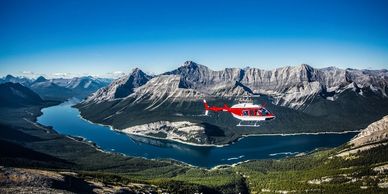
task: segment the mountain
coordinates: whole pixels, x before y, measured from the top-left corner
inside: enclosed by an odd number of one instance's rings
[[[273,70],[263,70],[255,68],[246,68],[242,69],[234,68],[229,68],[219,71],[214,71],[204,66],[188,60],[184,65],[175,70],[163,74],[172,75],[179,75],[183,79],[186,86],[211,95],[221,96],[234,95],[241,95],[239,92],[235,93],[225,89],[237,83],[244,89],[246,93],[255,93],[264,94],[273,97],[276,105],[285,106],[296,109],[302,108],[315,97],[323,97],[329,100],[334,100],[345,90],[352,89],[359,92],[361,96],[363,91],[371,91],[383,97],[387,97],[388,87],[388,70],[377,71],[348,69],[344,70],[333,67],[320,69],[316,69],[308,65],[304,64],[299,66],[278,68]],[[226,91],[220,93],[220,89]]]
[[[101,78],[95,78],[91,76],[83,76],[83,77],[65,78],[55,78],[51,80],[54,83],[62,87],[64,87],[70,89],[75,89],[79,88],[88,89],[96,89],[96,90],[107,85],[112,81],[111,79]]]
[[[32,105],[42,105],[43,101],[38,94],[37,94],[28,88],[18,83],[7,82],[7,83],[0,84],[0,107],[20,107]]]
[[[144,73],[144,72],[137,68],[136,68],[132,70],[132,71],[129,75],[121,77],[115,80],[110,84],[106,87],[100,89],[86,99],[86,102],[91,102],[91,101],[95,102],[111,100],[122,98],[123,98],[134,92],[134,88],[136,88],[143,85],[149,81],[152,77]]]
[[[71,97],[72,97],[72,91],[69,89],[62,87],[47,79],[42,76],[40,76],[29,86],[32,90],[40,95],[43,99],[50,100],[54,100],[63,101]]]
[[[35,80],[34,80],[32,84],[37,83],[49,81],[45,78],[46,77],[40,76]]]
[[[294,133],[317,132],[338,132],[352,130],[360,130],[388,113],[388,99],[387,94],[388,70],[369,70],[341,69],[333,67],[319,69],[303,64],[298,66],[278,68],[273,70],[263,70],[255,68],[228,68],[218,71],[212,70],[205,66],[188,60],[179,68],[156,76],[151,79],[142,78],[142,84],[127,84],[133,74],[113,81],[108,87],[99,90],[77,105],[83,117],[94,122],[109,125],[122,130],[136,126],[141,127],[147,124],[162,122],[166,123],[187,121],[196,126],[204,127],[206,137],[196,142],[213,143],[228,143],[243,135],[262,133]],[[238,121],[227,113],[212,114],[208,117],[202,116],[204,112],[201,100],[205,97],[211,105],[223,106],[223,104],[232,105],[238,103],[236,97],[251,94],[260,94],[259,98],[254,99],[255,103],[264,103],[271,112],[275,113],[277,118],[270,122],[263,122],[259,128],[235,127]],[[116,88],[126,88],[123,96]]]
[[[60,78],[58,79],[53,79],[52,82],[60,86],[68,89],[72,91],[72,96],[75,97],[82,99],[101,88],[106,86],[112,81],[109,79],[99,78],[95,78],[91,76],[86,76],[82,77],[76,77],[69,79]]]
[[[29,86],[32,82],[32,80],[28,78],[24,77],[17,77],[10,75],[8,75],[0,79],[0,83],[12,82],[13,83],[19,83],[25,86]]]
[[[40,76],[34,80],[22,77],[15,77],[11,75],[8,75],[0,80],[0,83],[12,82],[13,83],[19,83],[31,89],[40,95],[43,99],[64,101],[69,98],[74,97],[82,99],[101,88],[107,86],[111,81],[111,79],[101,78],[96,78],[89,76],[69,78],[61,78],[47,79],[42,76]]]
[[[69,98],[74,97],[82,99],[88,96],[92,93],[103,87],[107,86],[112,80],[105,78],[95,78],[91,76],[78,77],[70,78],[58,78],[48,79],[42,76],[40,76],[34,80],[23,77],[16,77],[11,75],[7,75],[6,77],[0,79],[0,83],[12,82],[13,83],[19,83],[24,86],[28,87],[40,95],[43,99],[64,101]]]

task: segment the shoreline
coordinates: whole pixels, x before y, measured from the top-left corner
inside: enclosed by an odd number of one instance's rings
[[[328,131],[320,132],[310,132],[292,133],[288,133],[260,134],[246,134],[227,144],[220,144],[222,145],[214,144],[200,144],[182,141],[183,140],[171,139],[163,138],[151,136],[143,134],[135,133],[125,132],[121,130],[113,128],[113,126],[99,123],[95,123],[85,118],[80,114],[78,116],[83,120],[91,124],[99,125],[100,126],[107,127],[111,130],[117,132],[131,136],[129,135],[131,135],[148,138],[159,140],[169,141],[186,145],[202,147],[217,147],[219,148],[229,146],[247,137],[264,136],[289,136],[310,135],[316,135],[335,134],[359,133],[361,130],[352,130],[333,132]]]
[[[229,146],[247,137],[264,136],[288,136],[309,135],[315,135],[336,134],[358,133],[362,130],[355,130],[337,131],[332,132],[328,131],[318,132],[311,132],[289,133],[276,133],[270,134],[272,133],[256,134],[245,134],[231,142],[227,144],[200,144],[182,141],[183,140],[171,139],[163,138],[146,135],[137,133],[134,133],[124,132],[121,130],[113,128],[113,126],[99,123],[95,123],[83,117],[80,112],[77,108],[75,108],[79,113],[78,117],[79,117],[83,120],[91,124],[107,127],[111,130],[115,132],[118,132],[127,135],[131,135],[148,138],[159,140],[169,141],[186,145],[202,147],[217,147],[219,148]]]
[[[357,133],[361,131],[362,130],[348,130],[344,131],[336,131],[330,132],[332,131],[315,132],[306,132],[294,133],[290,133],[268,134],[250,134],[242,135],[242,137],[259,136],[290,136],[307,135],[316,135],[333,134],[342,134],[353,133]]]
[[[131,135],[148,138],[159,140],[169,141],[172,142],[188,145],[192,146],[205,147],[223,147],[229,145],[231,144],[224,144],[220,145],[214,144],[200,144],[182,141],[181,140],[173,139],[162,138],[146,135],[137,133],[133,133],[125,132],[121,130],[113,128],[113,126],[99,123],[95,123],[81,116],[83,115],[79,114],[78,117],[79,117],[83,120],[91,124],[107,127],[111,130],[115,132],[118,132],[129,136]]]

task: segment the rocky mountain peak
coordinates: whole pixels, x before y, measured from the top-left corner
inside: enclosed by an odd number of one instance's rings
[[[48,81],[45,77],[41,76],[40,76],[33,82],[35,83]]]
[[[183,65],[184,66],[192,66],[193,67],[198,66],[198,64],[194,62],[189,60],[190,61],[185,61]]]
[[[9,74],[7,76],[6,74],[5,80],[8,80],[16,78],[15,77]]]
[[[134,88],[136,88],[143,85],[149,81],[152,77],[143,72],[142,70],[138,68],[134,68],[129,75],[123,76],[115,80],[113,80],[111,84],[106,87],[100,89],[91,95],[86,101],[87,102],[94,101],[99,102],[97,101],[112,100],[118,98],[122,98],[126,97],[134,92]]]
[[[178,70],[188,72],[192,72],[206,69],[207,71],[208,67],[205,66],[194,62],[192,61],[185,61],[183,65],[182,66],[178,68]]]
[[[306,70],[312,70],[315,69],[311,66],[307,64],[302,64],[298,67],[305,69]]]
[[[146,74],[139,68],[136,67],[132,69],[130,74]]]
[[[15,83],[19,83],[25,86],[30,86],[28,85],[32,82],[31,81],[29,78],[23,77],[19,77],[8,74],[4,78],[0,78],[0,83],[11,82]]]

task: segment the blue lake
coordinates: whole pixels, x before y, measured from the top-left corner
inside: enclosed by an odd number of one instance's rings
[[[80,136],[97,144],[101,149],[112,152],[122,153],[129,156],[136,156],[155,159],[173,159],[197,166],[206,167],[212,167],[223,164],[231,164],[246,160],[257,159],[262,159],[279,158],[297,154],[303,152],[308,152],[318,148],[326,148],[338,146],[350,140],[357,133],[333,134],[305,135],[279,136],[280,135],[269,136],[252,136],[244,138],[237,142],[228,146],[220,147],[205,147],[188,145],[165,140],[159,140],[135,136],[131,136],[112,130],[108,127],[95,124],[86,121],[81,118],[78,109],[71,107],[73,103],[67,102],[62,104],[42,109],[43,114],[38,118],[38,122],[47,126],[51,126],[58,132],[62,134],[74,136]]]

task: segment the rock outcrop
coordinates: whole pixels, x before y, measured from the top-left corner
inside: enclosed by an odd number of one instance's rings
[[[197,124],[185,121],[176,122],[162,121],[158,121],[160,122],[155,122],[142,125],[133,126],[122,130],[122,132],[130,134],[159,138],[188,143],[199,144],[206,144],[207,139],[205,133],[205,128]]]
[[[362,130],[359,134],[352,139],[349,143],[356,147],[364,146],[364,145],[376,143],[386,141],[388,140],[388,115],[379,120],[371,124],[366,128]]]

